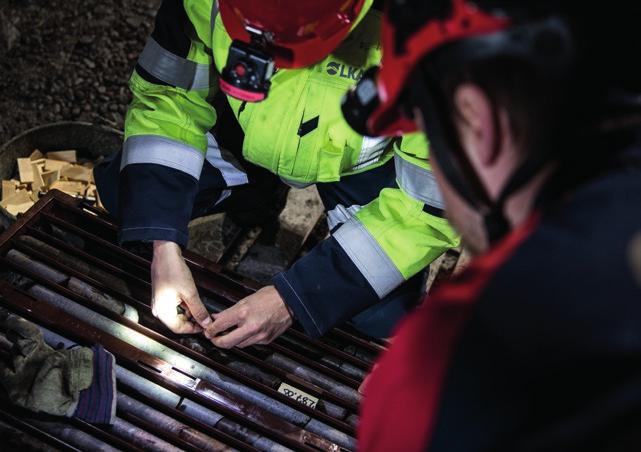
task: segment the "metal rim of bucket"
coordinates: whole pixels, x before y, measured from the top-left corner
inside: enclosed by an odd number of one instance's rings
[[[79,121],[60,121],[58,122],[50,123],[30,128],[11,138],[6,142],[0,146],[0,153],[11,146],[16,142],[25,138],[25,137],[44,130],[67,126],[76,127],[88,127],[100,129],[107,133],[112,133],[124,138],[124,132],[122,131],[108,126]]]

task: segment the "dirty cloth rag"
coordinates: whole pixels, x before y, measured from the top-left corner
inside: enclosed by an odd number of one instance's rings
[[[11,402],[19,406],[35,412],[42,412],[54,415],[79,418],[91,423],[112,424],[115,416],[116,401],[114,357],[99,345],[92,347],[79,347],[63,350],[55,350],[45,343],[41,332],[37,326],[15,315],[9,315],[2,323],[2,328],[13,345],[9,362],[0,362],[0,382],[6,391]]]

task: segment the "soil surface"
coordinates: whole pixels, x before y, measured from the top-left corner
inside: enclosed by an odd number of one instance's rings
[[[152,29],[153,20],[161,0],[0,0],[0,145],[30,127],[63,120],[80,120],[122,128],[124,116],[130,98],[127,83],[140,51]]]

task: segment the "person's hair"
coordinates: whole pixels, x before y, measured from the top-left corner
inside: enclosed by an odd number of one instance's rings
[[[506,111],[512,133],[512,137],[520,149],[527,151],[531,145],[535,142],[536,134],[552,126],[556,122],[554,104],[558,97],[551,92],[555,87],[546,86],[532,69],[524,63],[506,58],[494,58],[453,70],[440,81],[448,111],[452,117],[461,117],[454,103],[454,95],[457,88],[465,83],[473,83],[483,90],[488,97],[497,114],[499,108]]]

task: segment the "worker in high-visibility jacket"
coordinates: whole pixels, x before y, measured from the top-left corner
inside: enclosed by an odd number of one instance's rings
[[[364,137],[354,132],[342,117],[341,97],[362,76],[364,69],[380,62],[379,28],[382,13],[368,0],[272,0],[268,2],[253,0],[164,0],[157,15],[155,28],[139,58],[129,85],[134,96],[126,118],[124,151],[94,171],[102,202],[121,222],[120,241],[153,243],[152,278],[152,305],[154,314],[176,333],[203,331],[219,347],[244,346],[272,341],[296,320],[310,336],[318,336],[348,319],[358,329],[374,337],[388,337],[397,321],[418,302],[421,270],[459,240],[443,216],[443,204],[429,167],[427,142],[421,133],[392,139]],[[271,171],[294,188],[316,184],[326,210],[332,235],[262,289],[221,313],[210,316],[202,304],[180,251],[187,243],[187,224],[192,217],[226,209],[234,198],[234,192],[251,183],[244,168],[250,163]],[[209,133],[218,120],[212,98],[222,90],[244,134],[242,149],[226,149],[220,146],[225,130]],[[180,304],[187,312],[178,315]]]

